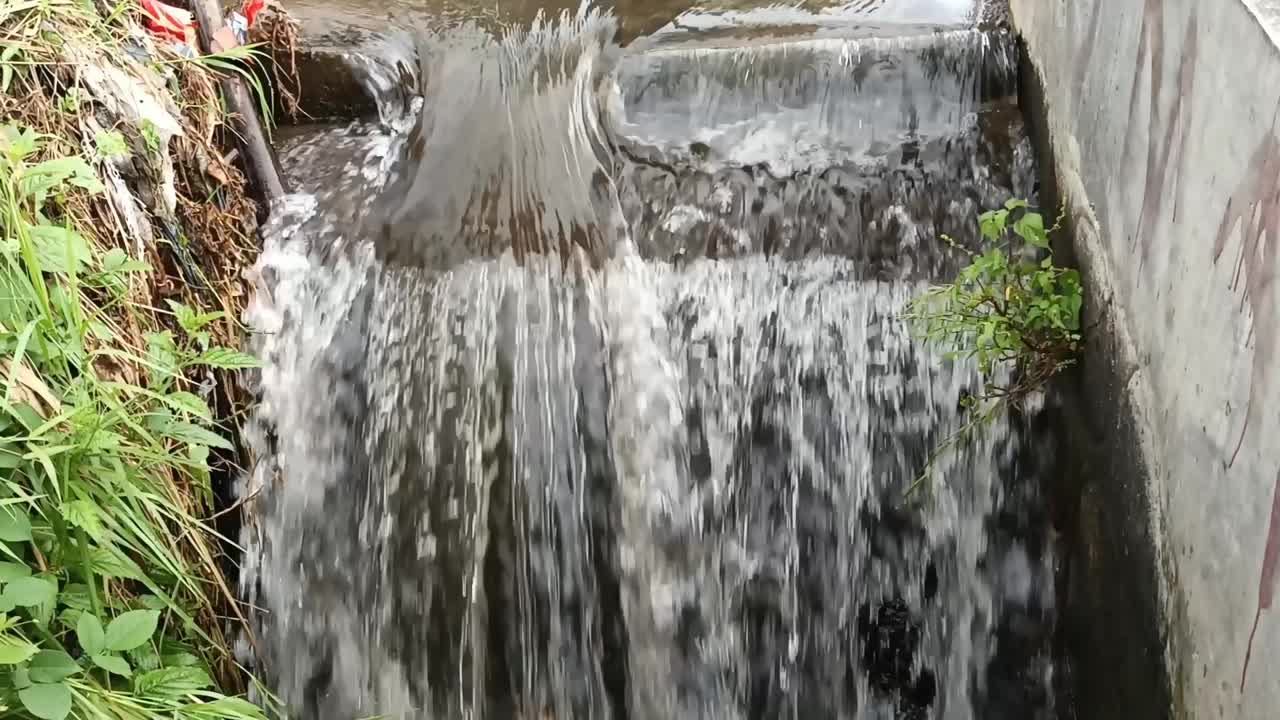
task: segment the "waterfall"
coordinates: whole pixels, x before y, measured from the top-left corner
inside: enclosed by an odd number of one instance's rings
[[[882,39],[836,37],[724,47],[721,39],[675,38],[627,53],[612,45],[614,18],[589,8],[500,36],[467,26],[417,39],[419,98],[375,122],[317,133],[288,147],[284,164],[301,190],[272,211],[248,316],[264,366],[254,383],[261,404],[247,432],[258,458],[242,489],[247,508],[241,590],[258,612],[253,653],[273,688],[299,718],[779,718],[1050,717],[1052,571],[1037,487],[1053,456],[1031,405],[999,414],[986,431],[937,459],[914,494],[934,448],[963,424],[962,399],[982,387],[973,366],[947,361],[911,338],[899,315],[911,298],[958,265],[939,233],[972,245],[979,210],[1034,191],[1026,139],[1008,112],[1013,50],[1003,34],[968,28]]]

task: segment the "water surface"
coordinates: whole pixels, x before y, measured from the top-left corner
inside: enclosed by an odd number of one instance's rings
[[[1010,38],[970,27],[872,37],[823,33],[730,44],[716,28],[677,28],[682,37],[619,50],[616,19],[605,13],[578,11],[499,36],[483,21],[421,35],[417,99],[385,108],[381,121],[301,134],[289,143],[285,164],[302,191],[276,210],[259,267],[261,290],[250,314],[265,358],[254,437],[260,459],[244,490],[251,499],[245,591],[262,611],[259,642],[273,687],[304,717],[509,718],[1051,718],[1051,560],[1037,487],[1053,449],[1032,427],[1036,407],[998,417],[988,432],[929,466],[925,490],[907,498],[936,445],[964,422],[958,406],[980,383],[972,366],[945,362],[911,339],[899,317],[906,302],[959,261],[937,238],[941,232],[973,245],[978,211],[1033,191],[1030,155],[1011,98]],[[813,19],[888,16],[913,23],[924,5],[884,2],[807,8]],[[716,16],[737,26],[796,9],[743,12],[738,4]]]

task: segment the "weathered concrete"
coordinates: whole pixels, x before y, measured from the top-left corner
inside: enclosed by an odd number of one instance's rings
[[[1112,357],[1105,364],[1095,351],[1085,365],[1097,401],[1090,415],[1136,445],[1138,457],[1091,467],[1114,477],[1084,479],[1086,490],[1104,480],[1116,485],[1081,502],[1074,528],[1087,536],[1092,570],[1128,563],[1134,570],[1119,583],[1137,594],[1131,605],[1158,609],[1151,633],[1120,626],[1131,607],[1092,619],[1133,638],[1157,637],[1154,650],[1140,642],[1127,654],[1097,653],[1096,660],[1132,665],[1145,659],[1166,687],[1168,707],[1157,713],[1178,718],[1280,718],[1280,607],[1262,611],[1244,689],[1241,676],[1257,611],[1275,589],[1263,563],[1277,493],[1280,447],[1280,297],[1275,280],[1280,264],[1280,31],[1280,2],[1125,0],[1012,0],[1013,15],[1046,93],[1045,118],[1059,193],[1069,206],[1080,263],[1087,276],[1095,341]],[[1083,694],[1104,692],[1109,681],[1120,694],[1134,667],[1078,668]],[[1110,705],[1137,701],[1112,693]]]

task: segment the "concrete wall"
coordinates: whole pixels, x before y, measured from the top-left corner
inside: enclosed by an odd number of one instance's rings
[[[1089,315],[1100,323],[1094,338],[1113,355],[1109,377],[1116,393],[1104,401],[1121,409],[1148,474],[1104,479],[1138,486],[1137,511],[1104,513],[1110,523],[1133,523],[1121,536],[1148,545],[1096,548],[1137,562],[1136,577],[1150,569],[1154,587],[1135,587],[1137,607],[1154,600],[1158,645],[1152,664],[1166,661],[1167,706],[1158,712],[1175,718],[1280,718],[1280,604],[1259,616],[1247,681],[1241,690],[1242,673],[1256,614],[1276,588],[1266,568],[1280,559],[1280,285],[1275,282],[1280,263],[1280,60],[1280,2],[1233,0],[1012,0],[1013,16],[1044,90],[1047,133],[1058,190],[1070,207],[1076,251],[1092,292]],[[1103,626],[1116,620],[1100,614],[1094,620]],[[1104,676],[1110,668],[1081,668]]]

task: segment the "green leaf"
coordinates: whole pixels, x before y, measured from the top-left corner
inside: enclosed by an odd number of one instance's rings
[[[72,630],[76,628],[83,613],[83,611],[73,608],[64,606],[57,612],[57,618],[63,627]],[[61,604],[61,594],[59,597],[59,604]]]
[[[21,47],[16,44],[11,44],[5,48],[0,54],[0,93],[7,93],[14,75],[14,66],[11,61],[16,57]]]
[[[31,680],[35,683],[56,683],[67,677],[81,673],[83,669],[66,653],[60,650],[41,650],[32,658],[28,667]]]
[[[161,666],[161,658],[152,644],[146,644],[127,652],[134,668],[141,671],[149,671],[157,669]]]
[[[148,609],[162,611],[168,608],[171,605],[164,599],[152,594],[143,594],[136,599],[143,608]]]
[[[126,677],[132,676],[132,669],[125,659],[117,655],[101,654],[96,654],[91,657],[93,663],[100,668],[114,674]]]
[[[93,553],[91,561],[92,570],[102,577],[111,578],[142,579],[143,573],[136,563],[127,557],[108,549],[99,549]]]
[[[1005,204],[1005,209],[1010,211],[1021,208],[1025,208],[1029,206],[1029,203],[1023,199],[1015,199],[1017,198],[1008,200]]]
[[[50,684],[42,684],[36,683],[18,691],[18,695],[24,707],[35,716],[44,720],[63,720],[70,712],[72,701],[72,696],[68,687],[64,683]]]
[[[11,125],[0,126],[3,140],[7,141],[6,154],[15,161],[24,159],[36,152],[42,144],[39,134],[30,128],[19,129]]]
[[[150,265],[145,262],[131,259],[122,248],[110,248],[102,257],[101,264],[104,272],[111,273],[145,272],[151,270]]]
[[[224,369],[233,370],[255,368],[260,367],[259,361],[252,356],[245,353],[225,348],[213,348],[199,355],[191,364],[196,365],[202,365],[217,369]]]
[[[0,540],[7,542],[23,542],[32,540],[32,529],[29,517],[25,507],[11,504],[0,506]]]
[[[24,193],[38,197],[49,189],[60,186],[65,182],[96,193],[104,189],[94,170],[81,156],[73,155],[43,161],[27,169],[20,183],[20,187]]]
[[[0,636],[0,665],[15,665],[25,661],[37,652],[37,647],[28,641],[13,635],[5,634]]]
[[[980,230],[983,237],[988,241],[993,242],[999,239],[1004,233],[1006,226],[1008,214],[1009,210],[995,210],[984,213],[979,216]]]
[[[167,667],[172,667],[176,666],[183,667],[189,667],[198,666],[202,663],[199,658],[188,652],[179,652],[163,655],[160,659],[162,664]]]
[[[11,470],[20,466],[22,462],[22,455],[14,452],[8,448],[0,448],[0,469],[5,470]]]
[[[94,138],[95,144],[100,154],[107,158],[116,158],[129,157],[129,147],[122,133],[115,130],[105,130],[97,133]]]
[[[172,376],[176,371],[176,346],[172,334],[168,331],[157,333],[144,333],[148,348],[147,361],[154,366],[151,371],[157,381],[162,381]]]
[[[114,272],[128,260],[128,256],[122,248],[114,247],[106,251],[101,258],[101,265],[103,270],[109,272]]]
[[[161,141],[158,130],[152,121],[144,119],[141,128],[141,134],[151,153],[158,153],[160,149]]]
[[[187,716],[213,719],[218,720],[265,720],[266,716],[260,708],[242,698],[230,697],[224,697],[213,701],[189,705],[183,708],[183,714]]]
[[[47,272],[70,273],[78,273],[93,257],[86,239],[73,229],[47,224],[40,224],[27,227],[37,259],[42,269]]]
[[[166,301],[174,315],[177,322],[180,328],[189,333],[194,330],[195,318],[195,312],[187,306],[173,300]]]
[[[1014,225],[1014,232],[1030,245],[1043,249],[1048,249],[1049,241],[1042,217],[1039,213],[1026,212]]]
[[[63,587],[57,598],[61,604],[71,608],[83,611],[89,611],[92,605],[90,596],[88,586],[82,583],[69,583]]]
[[[113,651],[127,651],[140,646],[148,641],[154,633],[158,624],[160,613],[153,610],[135,610],[123,613],[112,620],[106,629],[105,636],[106,648]]]
[[[166,403],[175,408],[183,410],[191,414],[206,420],[212,420],[212,414],[206,402],[198,396],[192,393],[184,391],[170,392],[165,398]]]
[[[84,530],[87,535],[96,540],[105,537],[105,530],[101,522],[100,511],[96,504],[88,500],[81,499],[65,503],[62,507],[62,513],[67,522],[73,526]]]
[[[6,585],[3,594],[4,598],[16,606],[25,607],[33,607],[53,602],[57,594],[57,586],[55,581],[41,577],[22,577],[14,580]]]
[[[217,434],[205,428],[195,424],[183,421],[170,421],[165,427],[163,432],[169,437],[189,443],[230,450],[234,448],[229,441]]]
[[[101,653],[105,648],[105,633],[99,618],[89,612],[82,612],[76,627],[77,639],[83,651],[88,654],[93,655]]]
[[[24,577],[29,577],[31,574],[31,570],[27,565],[23,564],[8,562],[0,562],[0,584]]]
[[[225,317],[225,312],[220,311],[198,314],[190,308],[172,300],[167,300],[169,305],[179,325],[186,333],[191,334],[195,333],[210,323]]]
[[[134,689],[136,693],[145,696],[162,697],[175,699],[184,697],[212,685],[210,678],[203,670],[193,667],[165,667],[138,675],[134,681]]]

